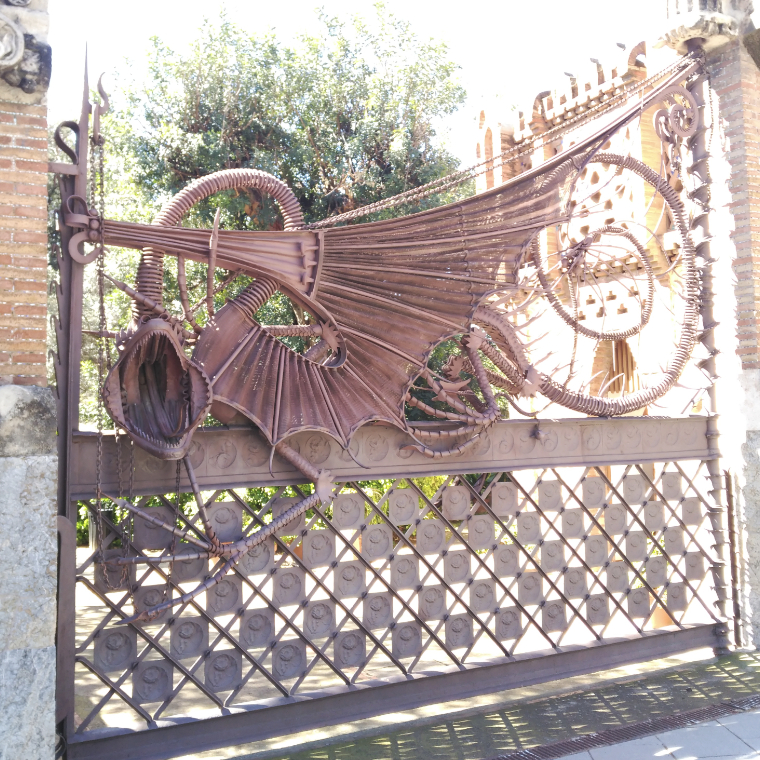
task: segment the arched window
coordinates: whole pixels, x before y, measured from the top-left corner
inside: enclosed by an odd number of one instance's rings
[[[493,138],[491,129],[489,127],[486,131],[484,141],[484,147],[485,159],[488,163],[486,165],[486,186],[488,190],[494,186],[493,155]]]
[[[590,386],[590,392],[596,396],[606,385],[604,396],[615,397],[634,392],[640,388],[640,384],[637,369],[637,363],[626,340],[612,342],[601,342],[598,346],[594,356],[592,373],[595,377]]]
[[[610,388],[612,393],[630,393],[640,388],[637,370],[637,365],[630,348],[626,340],[614,341],[613,362],[613,373],[612,377],[618,377]]]

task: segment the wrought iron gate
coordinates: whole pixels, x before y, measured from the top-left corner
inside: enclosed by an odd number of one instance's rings
[[[288,443],[309,465],[330,470],[334,479],[332,504],[316,504],[238,560],[231,573],[197,597],[148,620],[119,625],[121,620],[188,592],[224,562],[197,556],[192,545],[203,537],[200,512],[187,502],[193,485],[176,463],[153,457],[122,434],[81,432],[78,423],[84,265],[67,254],[73,230],[63,225],[60,267],[57,374],[59,399],[60,535],[58,716],[70,760],[116,756],[160,758],[274,736],[297,724],[300,729],[592,671],[702,646],[727,651],[725,559],[726,536],[714,416],[501,421],[481,432],[475,444],[442,461],[410,448],[408,433],[380,422],[359,428],[346,449],[322,432],[299,432]],[[313,486],[249,424],[199,428],[188,454],[208,518],[222,543],[253,534],[312,491]],[[87,195],[87,175],[78,146],[71,165],[56,164],[64,199]],[[81,506],[105,526],[97,546],[77,549],[74,525]],[[117,493],[159,521],[175,526],[174,536],[115,504],[98,508],[99,493]],[[83,141],[89,131],[87,98],[81,122],[69,125]],[[98,559],[147,559],[143,564],[108,565]],[[447,431],[447,423],[418,423],[423,432]],[[189,558],[161,565],[158,557],[186,552]],[[702,283],[703,302],[710,302],[709,267]]]
[[[541,423],[507,422],[495,426],[477,452],[451,470],[400,449],[404,436],[386,427],[366,427],[356,440],[356,463],[324,436],[302,434],[297,442],[313,461],[327,464],[337,476],[339,493],[331,508],[317,508],[247,555],[233,575],[199,598],[150,623],[114,627],[134,606],[152,606],[167,593],[181,593],[210,572],[208,560],[192,560],[106,579],[89,548],[77,552],[76,578],[62,578],[61,624],[74,635],[75,667],[60,675],[72,679],[59,687],[71,710],[70,757],[94,757],[128,748],[142,757],[168,757],[180,747],[210,747],[221,742],[213,722],[224,721],[223,742],[248,741],[278,734],[278,720],[305,728],[340,716],[341,720],[550,679],[703,646],[725,647],[726,632],[716,591],[716,511],[706,464],[713,456],[704,419],[629,419]],[[267,470],[268,449],[252,430],[202,430],[193,455],[214,525],[226,541],[262,526],[302,493],[299,476],[285,463],[275,461],[274,481]],[[175,510],[175,466],[132,452],[129,442],[106,435],[104,443],[106,482],[126,487],[133,470],[133,492],[162,516],[171,516],[192,533],[198,515]],[[118,536],[132,535],[125,550],[148,557],[169,551],[171,541],[145,521],[120,515],[108,519],[107,546]],[[94,509],[96,434],[74,434],[70,496]]]

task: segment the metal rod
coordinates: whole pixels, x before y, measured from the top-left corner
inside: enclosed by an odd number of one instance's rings
[[[739,570],[738,565],[740,545],[737,530],[732,478],[729,470],[724,470],[725,484],[727,517],[729,534],[729,549],[734,620],[734,642],[737,647],[744,647],[742,602],[741,595]]]

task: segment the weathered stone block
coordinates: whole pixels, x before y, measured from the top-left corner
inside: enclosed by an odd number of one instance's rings
[[[0,385],[0,457],[33,456],[52,455],[56,453],[57,441],[56,410],[54,397],[50,390],[34,386]]]
[[[57,556],[56,513],[57,460],[56,456],[32,456],[28,457],[0,457],[0,521],[4,527],[0,534],[0,593],[0,640],[6,649],[40,648],[54,645]]]
[[[0,723],[0,757],[4,760],[48,760],[53,756],[55,709],[55,677],[56,655],[54,646],[33,649],[25,648],[0,651],[0,703],[3,707],[3,714]]]

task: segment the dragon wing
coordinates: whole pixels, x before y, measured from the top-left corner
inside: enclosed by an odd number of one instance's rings
[[[205,328],[193,357],[212,379],[215,398],[234,407],[255,422],[271,443],[277,443],[302,430],[319,430],[346,444],[355,430],[368,422],[379,420],[404,428],[404,404],[408,388],[427,363],[431,352],[440,342],[469,330],[475,310],[487,294],[513,286],[522,252],[536,231],[561,219],[561,178],[549,183],[542,174],[464,201],[402,218],[325,230],[318,277],[310,299],[330,314],[345,343],[347,358],[339,367],[322,366],[294,352],[228,303]]]

